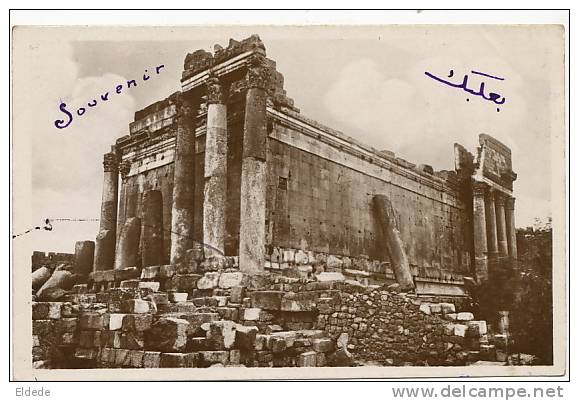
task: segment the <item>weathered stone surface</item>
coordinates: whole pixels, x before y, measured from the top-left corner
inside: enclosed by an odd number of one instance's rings
[[[61,311],[62,303],[58,302],[32,302],[32,320],[51,319],[61,319]]]
[[[150,305],[148,301],[141,299],[130,299],[122,301],[121,306],[121,312],[126,313],[149,313],[150,309]]]
[[[141,272],[141,279],[146,280],[152,280],[156,279],[159,275],[160,266],[147,266],[143,268]]]
[[[128,314],[123,317],[122,326],[122,331],[138,332],[142,332],[148,330],[151,326],[153,322],[153,315],[149,314]]]
[[[96,312],[84,312],[79,318],[79,328],[86,330],[105,330],[109,325],[109,316],[110,315]]]
[[[94,260],[95,246],[95,242],[91,241],[79,241],[75,243],[74,268],[73,272],[83,276],[87,276],[93,270]]]
[[[125,267],[117,269],[113,272],[107,272],[103,274],[111,274],[113,278],[111,279],[105,279],[105,281],[113,281],[113,280],[118,282],[126,280],[138,279],[140,276],[140,271],[137,267],[131,266],[133,267]]]
[[[142,246],[142,266],[153,266],[162,264],[163,260],[163,205],[162,192],[159,190],[148,190],[143,193],[142,200],[142,238],[141,242]]]
[[[178,303],[179,302],[186,302],[188,297],[188,293],[184,292],[185,293],[177,292],[170,292],[168,295],[169,301],[172,302]]]
[[[109,325],[108,329],[112,331],[116,330],[120,330],[122,327],[123,319],[126,314],[112,313],[110,314],[109,315]]]
[[[66,291],[70,290],[75,283],[75,278],[74,274],[68,271],[62,270],[60,271],[55,271],[47,281],[41,287],[36,294],[36,299],[39,300],[51,301],[59,299],[63,295],[62,291]]]
[[[45,282],[50,278],[52,274],[52,270],[45,266],[43,266],[38,269],[32,273],[32,287],[35,291],[36,290],[40,289]]]
[[[259,308],[245,308],[243,311],[243,320],[252,321],[256,321],[260,319],[260,314],[262,310]]]
[[[334,281],[344,281],[345,277],[342,273],[338,272],[323,272],[321,273],[316,275],[316,279],[321,282]]]
[[[94,267],[94,271],[104,271],[113,269],[115,262],[116,230],[101,230],[98,234],[95,241]]]
[[[221,274],[219,280],[219,284],[218,284],[220,288],[230,288],[240,286],[242,285],[244,277],[243,273],[239,272],[225,272]]]
[[[373,200],[374,211],[385,239],[386,245],[390,259],[391,265],[395,275],[397,283],[399,284],[402,291],[412,289],[415,287],[407,255],[406,254],[393,207],[390,201],[386,195],[374,195]]]
[[[209,329],[207,333],[207,338],[209,342],[213,349],[219,350],[224,349],[228,349],[232,348],[235,342],[236,336],[236,323],[232,321],[214,321],[209,324]]]
[[[146,345],[152,349],[165,352],[178,352],[184,349],[187,343],[187,330],[189,323],[187,320],[168,317],[162,317],[152,325],[151,329],[147,332],[145,340],[146,341]]]
[[[267,310],[281,310],[281,301],[283,296],[283,292],[279,291],[256,291],[251,294],[251,303],[254,308],[259,308]]]
[[[461,312],[457,314],[456,320],[461,321],[470,321],[474,319],[474,315],[470,312]]]
[[[139,252],[139,248],[141,232],[141,219],[136,217],[129,217],[126,221],[121,231],[116,252],[115,265],[115,269],[120,269],[128,267],[139,267],[141,263]]]
[[[301,367],[316,367],[316,352],[314,351],[309,351],[300,354],[298,360],[298,366]]]
[[[197,288],[202,289],[212,289],[217,287],[219,283],[219,281],[220,273],[216,272],[206,272],[197,282]]]
[[[284,311],[296,312],[313,311],[317,311],[317,303],[318,295],[314,292],[303,292],[301,293],[289,293],[285,295],[282,299],[281,304],[281,310]]]
[[[246,326],[237,324],[236,328],[236,332],[235,345],[236,348],[248,350],[249,349],[254,349],[256,338],[258,331],[258,326]]]
[[[313,339],[312,342],[312,346],[314,350],[315,351],[324,353],[332,351],[334,348],[334,342],[328,338],[323,338],[321,339]]]
[[[177,122],[177,128],[174,163],[172,207],[170,264],[179,264],[187,251],[193,247],[192,234],[194,210],[195,166],[195,131],[193,123],[197,105],[193,104],[190,99],[183,96],[179,99]]]

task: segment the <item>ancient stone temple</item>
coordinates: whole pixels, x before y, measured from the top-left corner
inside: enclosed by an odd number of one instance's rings
[[[411,163],[386,150],[377,150],[304,116],[284,91],[284,78],[257,35],[239,42],[231,39],[226,49],[216,45],[214,54],[200,49],[185,57],[180,91],[137,112],[126,135],[118,139],[105,156],[100,228],[94,247],[94,266],[90,275],[76,284],[68,300],[74,303],[105,303],[104,310],[79,319],[81,333],[87,332],[75,358],[98,361],[97,366],[197,367],[215,364],[242,364],[249,366],[337,366],[360,345],[370,353],[364,357],[399,364],[428,360],[430,364],[460,364],[468,360],[495,358],[495,345],[488,342],[486,322],[474,320],[471,312],[455,313],[469,296],[467,287],[488,281],[494,262],[513,265],[517,257],[511,152],[505,145],[483,133],[475,156],[456,143],[454,171],[435,171],[431,166]],[[371,321],[381,308],[392,317],[393,326],[379,328]],[[434,327],[432,338],[404,327],[408,323]],[[414,352],[424,340],[435,345],[437,352],[417,356]],[[475,358],[461,350],[465,336],[476,343]],[[457,348],[449,338],[462,338]],[[138,350],[134,364],[130,350]]]
[[[487,276],[489,259],[516,256],[512,187],[516,174],[512,173],[510,150],[489,136],[481,134],[479,152],[476,159],[460,146],[456,144],[456,171],[434,171],[429,165],[416,165],[400,158],[390,151],[379,151],[303,116],[283,89],[284,80],[274,61],[267,58],[263,43],[255,35],[241,42],[231,41],[227,48],[216,47],[214,54],[199,50],[186,56],[181,83],[182,91],[137,112],[127,135],[117,140],[106,157],[100,238],[116,232],[116,261],[113,267],[109,246],[97,246],[96,271],[129,266],[118,253],[136,252],[125,247],[126,235],[139,231],[131,217],[141,220],[140,260],[136,261],[138,268],[153,264],[177,263],[194,244],[201,246],[207,256],[238,256],[241,270],[252,274],[297,265],[313,265],[316,258],[331,259],[336,266],[377,281],[394,280],[391,263],[399,263],[402,255],[419,292],[462,294],[462,276],[475,274],[482,279]],[[372,200],[383,195],[392,206],[401,253],[394,262],[383,222],[378,216]],[[158,260],[145,259],[150,247],[161,250]],[[149,224],[159,228],[153,239],[148,237]],[[147,201],[152,190],[156,192],[156,203],[152,207]],[[114,167],[118,165],[121,177],[118,181]]]

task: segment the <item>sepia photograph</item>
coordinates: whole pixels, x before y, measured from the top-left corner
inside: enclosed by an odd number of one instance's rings
[[[14,364],[20,378],[112,380],[286,378],[519,376],[564,375],[567,351],[566,252],[566,61],[565,26],[553,24],[391,25],[108,26],[14,26],[12,32],[12,288]]]

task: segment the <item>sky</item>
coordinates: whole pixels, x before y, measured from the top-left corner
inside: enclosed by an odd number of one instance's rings
[[[128,124],[133,120],[134,112],[179,90],[185,54],[200,49],[211,50],[216,42],[225,48],[230,37],[240,40],[254,33],[258,33],[266,45],[267,56],[277,62],[277,69],[285,76],[285,89],[303,114],[380,150],[387,149],[412,162],[430,164],[437,170],[454,168],[453,143],[458,142],[474,153],[480,132],[489,134],[509,146],[513,154],[513,169],[519,175],[514,187],[517,226],[524,227],[551,214],[552,180],[558,170],[562,147],[552,147],[555,138],[562,138],[563,84],[563,31],[555,26],[397,26],[377,27],[256,27],[109,29],[15,28],[13,139],[14,234],[40,224],[45,218],[94,219],[99,218],[103,175],[102,158],[118,137],[128,134]],[[53,222],[53,231],[36,230],[20,241],[37,250],[73,252],[76,240],[94,240],[98,230],[98,221],[72,222]],[[502,94],[506,100],[497,113],[496,104],[427,78],[425,71],[446,78],[452,68],[456,79],[475,70],[502,77],[505,81],[487,80],[487,90]],[[73,111],[130,79],[137,79],[139,86],[120,94],[111,94],[109,101],[89,109],[64,129],[56,129],[53,122],[64,117],[57,107],[63,100]],[[146,68],[150,74],[159,63],[166,67],[144,83],[141,78]]]

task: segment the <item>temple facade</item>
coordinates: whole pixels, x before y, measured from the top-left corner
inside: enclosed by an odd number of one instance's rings
[[[481,283],[489,278],[494,262],[514,263],[517,258],[514,213],[513,183],[517,176],[512,170],[510,149],[489,135],[481,134],[476,155],[455,143],[455,171],[435,171],[431,166],[411,163],[386,150],[378,150],[303,116],[284,90],[284,78],[266,54],[264,45],[256,35],[239,42],[231,39],[226,49],[216,45],[214,53],[198,50],[186,56],[181,81],[182,90],[135,113],[127,135],[119,138],[104,157],[104,174],[100,229],[96,239],[93,275],[116,269],[185,263],[190,250],[204,253],[206,260],[218,261],[224,256],[235,256],[241,272],[251,275],[291,269],[315,272],[318,264],[364,283],[398,283],[415,289],[418,294],[465,296],[465,276]]]

